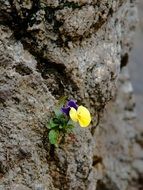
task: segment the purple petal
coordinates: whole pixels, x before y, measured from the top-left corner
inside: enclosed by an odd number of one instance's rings
[[[64,108],[64,105],[61,109],[62,112],[68,116],[69,116],[69,112],[71,107],[75,108],[77,111],[77,107],[78,107],[75,100],[72,100],[68,101],[68,102]]]
[[[70,107],[62,107],[61,110],[62,112],[68,116],[69,116]]]
[[[77,107],[78,107],[75,100],[72,100],[68,101],[67,105],[68,107],[72,107],[76,109],[77,111]]]

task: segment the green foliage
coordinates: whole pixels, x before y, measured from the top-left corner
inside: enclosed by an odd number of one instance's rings
[[[66,97],[63,97],[59,102],[54,111],[54,117],[50,119],[49,123],[47,123],[46,127],[47,127],[49,131],[48,136],[50,144],[55,145],[57,147],[61,140],[65,135],[66,134],[72,132],[72,131],[74,127],[71,120],[69,120],[69,117],[63,114],[60,110],[63,104],[65,103]]]
[[[52,131],[51,129],[48,135],[50,143],[56,146],[57,146],[58,142],[59,131],[57,130],[52,129]]]
[[[51,144],[57,147],[59,143],[64,142],[64,138],[67,133],[71,133],[73,131],[74,127],[73,123],[71,122],[77,122],[79,123],[81,127],[88,127],[91,121],[91,116],[89,110],[85,107],[81,105],[82,106],[78,106],[75,100],[72,100],[72,99],[67,102],[65,102],[67,98],[66,97],[62,97],[59,101],[57,105],[56,104],[56,109],[54,109],[54,117],[50,119],[46,126],[48,130],[48,136],[50,144]],[[73,115],[73,110],[74,110],[74,114]],[[75,115],[74,117],[72,116]],[[74,109],[72,109],[73,107]]]

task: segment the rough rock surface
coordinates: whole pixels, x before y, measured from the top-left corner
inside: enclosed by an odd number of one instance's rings
[[[138,172],[134,169],[133,165],[139,165],[138,160],[134,156],[133,148],[137,133],[133,126],[134,118],[134,103],[132,99],[132,88],[126,71],[119,76],[120,69],[128,63],[128,55],[131,45],[131,38],[136,16],[136,10],[133,2],[120,0],[105,0],[101,1],[91,0],[37,0],[33,1],[29,0],[0,0],[0,72],[1,76],[0,99],[1,112],[0,117],[0,189],[5,190],[13,189],[24,190],[32,189],[37,190],[55,190],[57,189],[62,190],[66,189],[71,190],[124,190],[136,187],[136,182],[139,178]],[[50,146],[46,137],[47,133],[45,127],[46,121],[50,118],[53,107],[59,98],[64,95],[76,99],[81,103],[89,107],[93,116],[93,126],[97,119],[97,115],[100,118],[106,104],[115,96],[116,99],[106,107],[104,117],[97,128],[93,127],[89,129],[81,129],[77,126],[74,136],[67,136],[65,143],[55,150]],[[116,84],[119,77],[119,85]],[[133,179],[137,180],[131,183]]]

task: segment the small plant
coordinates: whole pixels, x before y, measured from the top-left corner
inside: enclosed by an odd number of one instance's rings
[[[66,105],[64,105],[65,99],[65,97],[60,103],[57,108],[58,109],[54,110],[54,117],[52,118],[51,119],[47,125],[47,127],[49,130],[48,136],[49,138],[49,142],[54,145],[57,146],[61,141],[65,135],[65,134],[73,132],[74,126],[73,122],[78,122],[81,127],[88,127],[91,121],[91,116],[89,110],[85,107],[81,105],[82,106],[78,106],[76,101],[74,100],[69,100]]]

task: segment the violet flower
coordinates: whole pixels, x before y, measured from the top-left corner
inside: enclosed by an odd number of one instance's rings
[[[79,105],[77,105],[75,100],[72,100],[68,101],[68,102],[65,107],[64,105],[61,109],[62,112],[68,116],[69,116],[69,112],[71,108],[72,107],[76,109],[77,111],[78,106]]]

